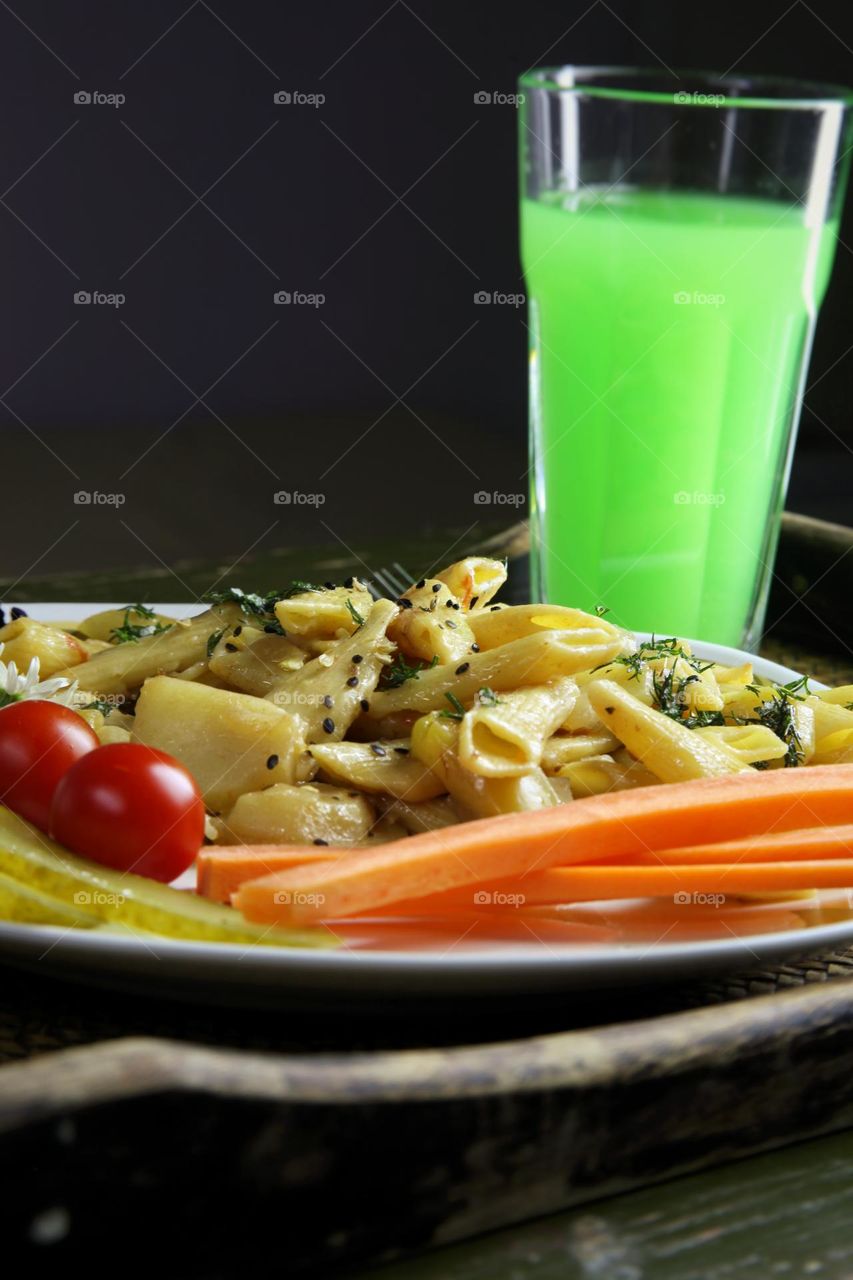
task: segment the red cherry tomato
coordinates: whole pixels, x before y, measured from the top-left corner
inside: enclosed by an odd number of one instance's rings
[[[0,710],[0,802],[43,830],[48,831],[51,804],[55,790],[61,778],[78,760],[100,746],[96,734],[76,712],[62,705],[42,700],[32,699],[13,703]]]
[[[169,883],[191,865],[203,841],[205,814],[204,805],[195,780],[179,762],[167,754],[140,744],[109,744],[81,759],[64,775],[55,792],[50,819],[50,834],[71,850],[113,868]]]

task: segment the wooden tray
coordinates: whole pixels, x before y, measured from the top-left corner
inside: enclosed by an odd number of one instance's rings
[[[11,1247],[50,1241],[52,1257],[152,1264],[208,1276],[229,1275],[261,1262],[293,1275],[329,1276],[368,1261],[398,1257],[599,1197],[853,1124],[853,953],[846,952],[698,985],[562,1005],[547,1000],[505,1020],[400,1022],[372,1028],[342,1017],[332,1028],[294,1017],[260,1025],[249,1015],[151,1005],[7,972],[0,1001],[0,1157],[8,1170],[1,1204]],[[853,679],[853,654],[847,645],[853,596],[853,532],[789,515],[784,526],[770,612],[769,655],[833,681]],[[84,583],[70,578],[16,589],[20,599],[74,598]],[[303,574],[283,552],[249,566],[252,578],[274,581]],[[128,580],[104,577],[81,593],[106,599],[128,596]],[[524,555],[524,529],[498,531],[491,549]],[[139,573],[130,595],[162,595],[162,580]],[[211,565],[180,567],[197,590],[210,580]],[[427,540],[393,555],[405,564],[430,554]],[[348,563],[331,555],[317,570],[337,574]],[[388,563],[375,548],[364,555],[373,564]],[[180,1227],[164,1237],[163,1222]]]

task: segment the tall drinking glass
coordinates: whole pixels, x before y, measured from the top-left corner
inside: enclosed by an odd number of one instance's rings
[[[851,94],[847,90],[790,81],[686,75],[673,82],[657,73],[617,68],[560,67],[529,72],[520,81],[521,243],[529,306],[533,588],[538,599],[587,607],[606,605],[615,621],[636,629],[754,647],[760,639],[813,332],[831,269],[851,147]]]

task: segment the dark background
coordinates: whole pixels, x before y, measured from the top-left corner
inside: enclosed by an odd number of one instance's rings
[[[521,290],[516,227],[516,114],[512,106],[474,104],[477,90],[511,92],[526,66],[559,61],[698,66],[853,83],[853,11],[850,6],[771,2],[690,4],[467,0],[322,0],[309,4],[199,0],[194,3],[22,0],[0,7],[2,133],[1,214],[4,289],[0,415],[3,426],[3,577],[32,576],[59,569],[144,564],[202,555],[227,558],[285,543],[350,543],[398,528],[466,530],[483,522],[475,490],[526,490],[526,341],[522,311],[473,306],[474,290]],[[853,207],[849,206],[818,330],[789,507],[852,523],[853,432],[850,403]],[[278,489],[323,493],[322,507],[274,504]],[[74,305],[77,290],[125,294],[122,307]],[[276,290],[325,294],[323,306],[273,304]],[[73,504],[77,490],[122,494],[122,507]],[[122,106],[74,104],[80,91],[125,94]],[[281,90],[326,95],[323,105],[273,103]]]

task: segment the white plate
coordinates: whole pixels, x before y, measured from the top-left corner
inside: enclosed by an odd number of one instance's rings
[[[444,948],[414,952],[345,949],[322,951],[185,942],[0,922],[0,955],[11,963],[55,976],[163,996],[269,1007],[304,1002],[342,1004],[355,1000],[378,1005],[392,999],[476,996],[503,999],[541,993],[670,981],[721,970],[775,962],[799,953],[833,948],[853,941],[853,918],[807,928],[706,941],[622,945],[510,944],[450,944]],[[756,674],[783,683],[800,678],[797,672],[729,647],[691,641],[698,656],[730,666],[753,660]],[[87,602],[23,605],[29,615],[44,621],[78,619],[110,605]],[[156,604],[156,611],[186,617],[198,612],[198,606]]]

